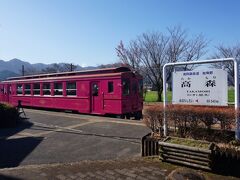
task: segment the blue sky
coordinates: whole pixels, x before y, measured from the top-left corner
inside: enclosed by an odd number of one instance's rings
[[[167,27],[171,27],[175,25],[179,25],[188,30],[191,37],[202,32],[210,42],[210,48],[209,52],[213,52],[213,47],[219,44],[231,45],[240,42],[240,13],[239,9],[240,5],[240,1],[236,0],[203,0],[199,1],[189,0],[49,0],[0,0],[0,59],[7,60],[14,58],[18,58],[32,63],[36,63],[40,62],[45,63],[66,62],[84,65],[97,65],[116,62],[117,58],[115,48],[121,40],[126,43],[135,38],[142,33],[146,32],[155,31],[165,32]]]

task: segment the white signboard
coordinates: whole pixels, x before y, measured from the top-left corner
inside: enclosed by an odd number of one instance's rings
[[[227,75],[227,71],[220,69],[210,69],[208,70],[183,71],[177,72],[173,72],[173,83],[172,104],[184,104],[203,105],[228,106],[228,94]]]

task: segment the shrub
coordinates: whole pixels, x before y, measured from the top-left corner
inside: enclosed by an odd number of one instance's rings
[[[167,121],[170,127],[174,127],[174,132],[177,136],[184,137],[190,137],[197,138],[201,137],[203,139],[209,139],[214,137],[212,133],[217,132],[215,135],[218,136],[222,136],[221,139],[230,134],[225,132],[234,128],[235,126],[235,111],[233,107],[227,107],[205,106],[179,105],[168,105],[166,108],[166,115]],[[164,109],[162,105],[156,105],[146,108],[144,115],[144,121],[147,126],[155,133],[162,130],[163,125]],[[217,131],[213,131],[213,128],[219,130]]]
[[[19,118],[19,114],[16,108],[8,104],[1,104],[0,102],[0,128],[12,127],[16,126],[17,121]]]
[[[144,118],[143,120],[146,126],[151,129],[152,133],[159,133],[160,136],[162,136],[163,132],[163,117],[164,113],[162,104],[157,106],[151,106],[146,109],[144,113]]]

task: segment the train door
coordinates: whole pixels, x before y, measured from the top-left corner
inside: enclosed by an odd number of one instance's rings
[[[131,91],[132,97],[132,111],[136,111],[138,108],[139,95],[138,92],[138,83],[136,79],[133,79],[131,83],[131,85],[132,93]]]
[[[101,113],[102,108],[101,103],[102,105],[101,100],[100,87],[100,83],[97,81],[93,81],[95,82],[91,82],[91,109],[92,113],[96,113],[97,114]]]

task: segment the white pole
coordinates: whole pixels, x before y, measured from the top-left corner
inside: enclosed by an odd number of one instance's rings
[[[238,110],[239,106],[239,74],[238,63],[235,59],[234,64],[234,75],[235,91],[235,106],[236,120],[236,124],[235,139],[239,141],[240,139],[240,123]]]
[[[164,125],[163,127],[164,131],[164,136],[166,137],[168,133],[167,127],[168,128],[166,115],[166,111],[167,101],[168,101],[167,99],[167,95],[166,80],[166,69],[164,64],[163,73],[163,83],[164,81],[163,86],[163,102],[164,114],[163,119],[164,117],[163,121]]]
[[[239,102],[239,79],[238,75],[239,73],[238,66],[238,62],[233,58],[225,58],[221,59],[217,59],[205,60],[194,61],[184,62],[168,63],[164,65],[163,70],[163,98],[164,116],[164,121],[163,119],[164,125],[163,124],[164,130],[164,136],[167,136],[167,122],[165,109],[167,104],[167,99],[166,80],[166,68],[169,66],[185,65],[194,64],[206,64],[220,62],[225,62],[232,61],[234,64],[234,73],[235,91],[235,102],[236,120],[236,132],[235,136],[236,140],[240,140],[240,122],[238,114]]]

